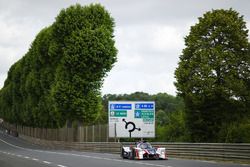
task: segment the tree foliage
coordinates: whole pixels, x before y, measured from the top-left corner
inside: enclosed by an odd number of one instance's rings
[[[160,111],[165,112],[173,112],[183,110],[184,104],[182,98],[173,96],[166,93],[160,93],[153,95],[147,94],[149,93],[139,92],[134,92],[136,93],[126,94],[117,94],[119,95],[113,94],[107,94],[103,96],[103,108],[106,113],[108,109],[108,102],[111,101],[155,101],[156,108],[156,112]]]
[[[84,124],[89,124],[93,122],[96,116],[101,109],[100,89],[103,83],[103,79],[113,66],[116,61],[117,50],[114,46],[113,32],[114,22],[109,13],[99,4],[84,6],[77,4],[61,11],[52,25],[44,29],[39,32],[25,56],[11,67],[4,85],[0,92],[0,116],[7,121],[24,125],[39,127],[56,127],[63,126],[66,121],[78,121]]]
[[[177,80],[176,85],[179,95],[184,98],[187,122],[187,126],[191,133],[191,140],[196,141],[213,142],[220,141],[225,142],[220,137],[220,131],[224,130],[225,126],[232,124],[235,122],[241,122],[242,118],[249,117],[250,91],[249,87],[250,75],[250,60],[248,34],[246,24],[243,20],[243,16],[239,16],[239,13],[231,9],[227,10],[215,10],[206,13],[200,18],[198,23],[191,27],[191,31],[185,39],[185,43],[186,47],[180,57],[179,65],[175,72],[175,76]]]
[[[156,141],[173,142],[186,142],[190,140],[189,137],[188,129],[186,128],[185,119],[185,112],[183,112],[183,110],[172,112],[162,112],[162,110],[160,111],[158,111],[156,115],[157,124],[156,129]]]

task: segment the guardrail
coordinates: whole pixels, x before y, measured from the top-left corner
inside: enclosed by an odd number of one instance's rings
[[[155,142],[150,143],[155,147],[165,147],[167,151],[169,157],[181,158],[202,159],[208,160],[227,161],[237,162],[250,164],[250,144],[237,144],[215,143],[171,143],[163,142],[159,143]],[[30,142],[44,146],[48,148],[57,149],[77,150],[81,151],[102,152],[120,154],[120,152],[122,145],[134,145],[134,143],[130,143],[100,142],[73,142],[51,141],[43,140],[25,136],[20,135],[20,137]]]
[[[233,161],[249,163],[250,165],[250,144],[244,144],[222,143],[152,143],[154,146],[165,147],[170,157],[192,158],[197,159],[217,160],[222,161]]]
[[[243,163],[250,164],[250,144],[242,143],[180,143],[158,142],[152,142],[151,144],[155,147],[165,147],[167,151],[169,157],[183,158],[200,159],[210,160],[229,161],[238,162]],[[134,143],[124,142],[125,143],[109,142],[76,142],[58,141],[54,141],[36,138],[21,134],[19,134],[19,137],[32,143],[36,144],[52,149],[58,149],[77,150],[81,151],[102,152],[120,154],[120,152],[122,145],[134,145]],[[15,131],[12,132],[11,130],[7,129],[7,133],[14,136],[17,136]],[[0,126],[0,128],[4,128]]]
[[[121,145],[121,143],[113,142],[73,142],[55,141],[51,141],[40,139],[35,138],[27,136],[21,135],[19,135],[19,137],[29,142],[39,145],[46,147],[44,148],[54,149],[58,149],[75,150],[84,151],[89,152],[87,151],[95,152],[99,152],[112,153],[116,154],[120,153]]]

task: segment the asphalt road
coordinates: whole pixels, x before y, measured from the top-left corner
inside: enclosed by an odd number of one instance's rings
[[[80,152],[76,151],[54,150],[50,150],[34,145],[28,143],[22,139],[6,135],[6,134],[0,131],[0,167],[250,167],[250,165],[244,165],[225,163],[212,162],[193,160],[174,159],[170,158],[169,160],[124,160],[119,157],[119,155],[113,154],[96,153]]]

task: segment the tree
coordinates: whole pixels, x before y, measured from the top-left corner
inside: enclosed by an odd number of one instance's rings
[[[184,99],[187,123],[193,141],[201,141],[216,142],[217,140],[219,131],[221,130],[222,124],[240,120],[249,114],[249,100],[250,60],[248,34],[247,28],[242,16],[232,9],[226,10],[213,10],[204,14],[202,18],[201,16],[198,23],[191,27],[191,31],[185,39],[185,43],[186,47],[180,57],[179,65],[175,72],[175,76],[177,80],[176,85],[178,93]]]
[[[100,117],[102,108],[101,104],[100,89],[103,83],[103,79],[112,68],[116,60],[117,51],[114,45],[113,33],[114,21],[108,12],[99,4],[84,6],[77,4],[61,11],[52,25],[44,29],[39,32],[25,56],[11,67],[4,85],[0,92],[0,115],[7,121],[24,125],[36,127],[57,127],[64,126],[66,121],[74,122],[81,122],[85,124],[89,124],[99,120],[95,117]]]
[[[185,113],[182,111],[171,112],[167,113],[160,111],[159,110],[156,114],[157,124],[156,128],[156,132],[157,136],[156,137],[157,141],[179,142],[185,142],[189,141],[189,137],[187,129],[185,125]]]
[[[180,97],[175,97],[171,95],[169,95],[166,93],[159,93],[155,95],[153,95],[153,98],[156,103],[156,109],[158,110],[162,110],[166,113],[167,112],[172,112],[179,111],[183,110],[184,106],[183,101]]]
[[[91,5],[87,7],[81,7],[79,4],[62,11],[56,19],[53,31],[55,38],[59,46],[63,46],[61,63],[57,71],[56,78],[57,82],[53,87],[52,95],[55,102],[55,109],[59,112],[64,114],[69,122],[78,121],[88,124],[93,122],[94,118],[99,111],[96,110],[101,101],[99,97],[100,95],[100,90],[103,80],[106,75],[106,73],[110,71],[116,61],[116,55],[117,51],[114,46],[113,33],[114,22],[107,11],[100,5]]]

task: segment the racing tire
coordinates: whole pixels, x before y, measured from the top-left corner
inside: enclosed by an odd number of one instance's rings
[[[134,160],[135,158],[135,149],[133,148],[130,153],[130,157],[129,158],[130,160]]]
[[[124,148],[122,148],[121,154],[121,158],[125,159],[124,154]]]
[[[154,159],[156,160],[160,160],[159,156],[157,154]]]

